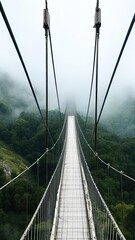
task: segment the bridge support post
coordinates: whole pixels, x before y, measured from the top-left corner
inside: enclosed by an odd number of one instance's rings
[[[99,42],[99,38],[101,23],[101,9],[99,8],[99,4],[97,0],[97,5],[95,13],[95,24],[94,26],[96,30],[96,76],[95,93],[95,152],[97,152],[97,117],[98,101],[98,56]],[[98,159],[96,155],[96,160],[97,176],[97,181],[98,179]]]
[[[46,128],[45,135],[45,139],[46,151],[48,151],[48,39],[50,24],[50,18],[48,10],[47,1],[46,2],[46,9],[44,9],[44,14],[43,18],[44,16],[43,22],[44,20],[43,25],[44,30],[45,28],[45,37],[46,41],[45,45],[46,51],[46,67],[45,65],[46,71],[46,111],[45,118],[46,116],[45,121],[45,130]],[[47,187],[48,179],[48,152],[46,155],[46,185]]]

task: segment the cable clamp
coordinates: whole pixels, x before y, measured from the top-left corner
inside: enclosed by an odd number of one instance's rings
[[[95,21],[94,28],[95,28],[99,29],[101,26],[101,9],[100,8],[96,8],[95,13]]]
[[[50,28],[50,15],[48,11],[48,8],[47,8],[43,10],[43,28],[48,29]]]
[[[46,147],[46,153],[50,152],[49,151],[48,147],[47,149]]]
[[[95,151],[95,156],[98,157],[98,153],[96,152]]]
[[[110,167],[110,163],[107,164],[108,170]]]

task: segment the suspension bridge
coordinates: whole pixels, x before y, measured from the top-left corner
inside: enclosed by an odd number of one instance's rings
[[[46,1],[46,7],[44,11],[44,24],[46,44],[46,116],[45,120],[46,132],[46,151],[42,156],[29,167],[6,184],[0,188],[1,191],[21,176],[36,164],[38,164],[43,157],[46,156],[46,163],[48,152],[50,152],[56,147],[58,142],[61,142],[62,147],[60,157],[57,166],[39,203],[36,210],[24,232],[20,238],[22,240],[43,240],[48,239],[52,240],[77,239],[101,239],[124,240],[125,238],[106,204],[99,191],[95,183],[88,166],[82,148],[81,139],[84,139],[85,143],[95,158],[95,161],[100,161],[107,166],[121,175],[126,177],[134,182],[135,180],[131,177],[116,169],[102,160],[98,155],[97,150],[97,128],[114,76],[135,21],[135,14],[133,17],[115,66],[99,115],[97,115],[98,91],[98,47],[101,23],[101,11],[99,7],[99,1],[97,1],[95,16],[95,28],[96,32],[95,37],[95,43],[92,78],[89,97],[88,106],[85,124],[87,125],[89,111],[92,91],[95,67],[96,69],[96,83],[95,106],[95,125],[94,134],[95,148],[93,150],[87,141],[81,128],[76,114],[66,114],[64,123],[58,139],[51,149],[48,148],[48,138],[50,134],[48,126],[48,35],[50,41],[51,53],[54,75],[59,114],[61,111],[54,60],[51,35],[50,26],[50,19],[47,1]],[[3,18],[8,30],[21,62],[25,73],[43,122],[45,121],[41,110],[29,75],[14,35],[1,2],[0,3],[0,10]],[[46,165],[47,173],[48,171],[48,166]]]

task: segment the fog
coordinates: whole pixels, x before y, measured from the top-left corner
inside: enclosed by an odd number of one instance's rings
[[[87,109],[92,70],[95,30],[93,27],[96,1],[80,0],[68,1],[62,0],[56,1],[52,0],[48,0],[48,5],[51,21],[51,31],[54,55],[56,71],[60,100],[63,110],[67,99],[75,99],[77,109],[85,114]],[[42,16],[43,16],[44,1],[20,0],[3,0],[2,3],[21,51],[33,84],[34,88],[38,94],[38,96],[41,107],[45,107],[45,41]],[[100,32],[99,49],[99,77],[98,104],[99,110],[101,105],[122,45],[133,16],[135,8],[135,0],[130,0],[120,1],[114,0],[107,1],[103,0],[99,2],[102,13],[102,24]],[[135,95],[135,70],[134,66],[135,56],[135,47],[134,43],[135,35],[135,26],[132,31],[115,76],[104,111],[106,112],[114,109],[129,97]],[[0,72],[8,75],[26,89],[31,94],[26,78],[2,18],[0,15],[0,53]],[[49,52],[49,109],[53,109],[57,107],[57,102],[54,82],[50,54]],[[94,88],[93,90],[91,109],[92,113],[94,104]]]
[[[11,120],[19,116],[21,112],[25,111],[26,112],[30,111],[31,112],[37,112],[37,110],[35,102],[32,100],[34,99],[29,90],[25,88],[22,84],[19,84],[7,75],[5,74],[0,74],[0,120],[4,120],[6,119],[10,121]]]

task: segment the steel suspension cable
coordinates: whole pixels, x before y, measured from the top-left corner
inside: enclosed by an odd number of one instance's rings
[[[46,50],[46,148],[48,148],[48,129],[47,131],[48,127],[48,29],[45,29],[45,33],[46,43],[46,48],[45,46]]]
[[[97,117],[98,101],[98,56],[99,38],[101,23],[101,9],[99,7],[99,1],[97,1],[97,3],[95,11],[95,19],[94,28],[96,29],[95,34],[95,42],[94,53],[93,64],[92,77],[90,91],[88,103],[87,114],[86,113],[85,129],[86,127],[88,116],[90,105],[92,92],[93,84],[94,75],[95,65],[95,61],[96,63],[96,76],[95,93],[95,127],[94,131],[95,135],[95,150],[96,152],[97,144]]]
[[[96,49],[97,49],[96,64],[96,80],[95,95],[95,152],[97,149],[97,123],[96,125],[97,121],[97,116],[98,102],[98,52],[99,48],[98,50],[99,40],[99,33],[96,33],[96,46],[97,44]]]
[[[20,51],[16,40],[15,38],[12,30],[6,15],[3,7],[0,1],[0,10],[5,23],[9,32],[11,38],[13,42],[15,48],[17,52],[18,56],[20,60],[25,73],[29,84],[33,95],[38,109],[42,120],[44,124],[45,121],[41,110],[36,96],[33,86],[31,81],[26,67]],[[50,138],[53,144],[54,144],[54,142],[48,127],[47,127]]]
[[[43,121],[44,123],[44,119],[39,105],[34,89],[31,81],[27,70],[23,59],[20,51],[16,40],[10,25],[6,15],[3,7],[1,1],[0,3],[0,10],[5,23],[11,38],[13,42],[15,48],[17,52],[18,56],[20,60],[25,73],[31,89],[33,95],[38,109],[40,114]]]
[[[44,12],[43,27],[45,31],[45,55],[46,61],[45,65],[46,75],[45,79],[46,85],[46,120],[45,118],[46,124],[45,138],[46,142],[45,141],[46,149],[47,151],[48,147],[48,129],[47,131],[48,127],[48,36],[50,25],[50,16],[48,10],[47,1],[45,2],[46,4],[46,8],[45,6]],[[45,165],[46,171],[46,187],[48,183],[48,154],[46,154],[46,160],[45,158],[46,167]]]
[[[47,8],[48,3],[47,0],[45,0],[45,7]]]
[[[112,74],[111,79],[106,92],[103,102],[98,118],[96,125],[98,125],[100,119],[105,105],[106,100],[108,96],[110,88],[116,72],[118,66],[124,50],[130,34],[132,30],[133,26],[135,22],[135,13],[134,15],[130,25],[127,33],[123,44],[117,60],[114,70]]]
[[[48,10],[48,4],[47,0],[45,0],[45,4],[44,17],[44,21],[43,26],[45,30],[46,44],[46,128],[47,130],[48,128],[48,37],[49,35],[50,46],[51,54],[53,69],[55,84],[57,98],[58,106],[60,118],[61,121],[61,115],[60,102],[59,98],[57,82],[56,75],[54,60],[53,50],[52,43],[50,27],[50,16]],[[48,146],[48,134],[46,129],[46,147]]]
[[[92,93],[93,86],[94,76],[95,65],[96,53],[96,45],[97,47],[96,40],[97,42],[96,37],[96,33],[95,36],[95,45],[94,50],[93,65],[92,74],[91,83],[89,95],[88,105],[87,110],[85,124],[85,129],[86,129],[88,118],[90,106]]]
[[[55,83],[56,93],[58,105],[59,113],[60,113],[61,113],[60,102],[59,98],[58,89],[57,81],[55,67],[54,60],[53,49],[52,45],[52,41],[50,27],[48,24],[48,30],[50,45],[51,54],[53,69]],[[48,4],[47,0],[45,0],[45,6],[47,10],[48,8]],[[61,118],[61,114],[60,114],[60,118]]]
[[[57,81],[55,68],[54,59],[53,50],[52,43],[51,32],[49,28],[49,36],[50,44],[51,54],[53,69],[55,84],[56,92],[58,105],[59,113],[61,113],[60,104],[59,96],[58,89]]]
[[[99,7],[99,0],[97,0],[96,9],[100,8]]]
[[[98,60],[99,62],[98,56],[99,48],[98,50],[99,46],[99,37],[100,33],[101,21],[101,9],[99,7],[99,1],[97,0],[97,4],[95,12],[95,24],[94,26],[96,30],[96,77],[95,92],[95,132],[94,130],[95,134],[95,153],[97,149],[97,123],[96,125],[97,121],[97,117],[98,103]]]
[[[98,102],[98,54],[99,48],[98,50],[99,42],[99,29],[100,28],[96,29],[96,46],[97,44],[96,48],[97,50],[96,56],[97,54],[96,59],[96,79],[95,94],[95,129],[94,134],[95,132],[94,142],[95,140],[94,149],[96,153],[97,151],[97,124],[96,126],[97,118]],[[98,160],[97,156],[95,156],[96,162],[96,168],[97,182],[98,180]]]

